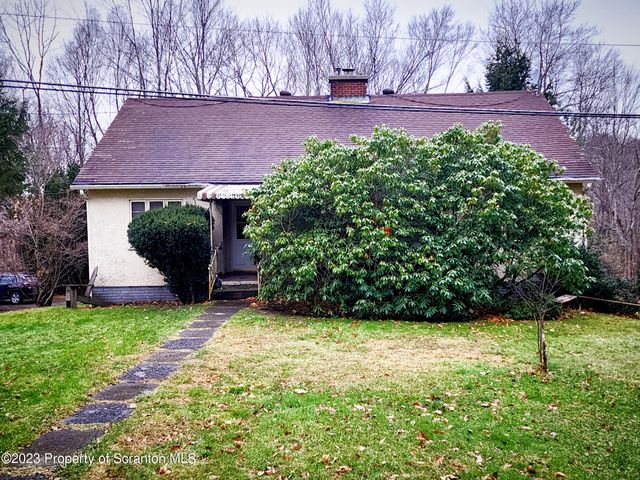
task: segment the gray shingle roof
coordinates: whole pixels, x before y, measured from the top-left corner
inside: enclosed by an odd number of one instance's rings
[[[326,97],[279,97],[265,104],[250,101],[239,102],[175,99],[130,99],[126,101],[74,182],[75,186],[147,184],[259,183],[264,175],[270,172],[272,163],[302,154],[304,140],[311,135],[348,142],[350,135],[370,135],[374,126],[383,124],[393,127],[402,127],[413,135],[429,136],[445,130],[456,122],[472,129],[488,120],[500,120],[503,124],[503,138],[514,142],[530,144],[538,151],[566,168],[564,177],[576,180],[597,178],[595,170],[584,160],[580,149],[558,117],[544,116],[469,113],[419,112],[345,107],[329,104],[318,107],[304,104],[300,100],[328,101]],[[459,107],[523,110],[552,110],[545,99],[528,92],[492,92],[467,94],[386,95],[371,97],[371,105],[394,105],[420,107]]]

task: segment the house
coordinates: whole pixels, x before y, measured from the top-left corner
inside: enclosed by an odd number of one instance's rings
[[[544,98],[524,91],[451,94],[395,94],[387,90],[381,95],[367,95],[367,77],[345,71],[329,78],[331,95],[315,97],[295,97],[283,91],[280,97],[239,99],[229,98],[201,99],[137,98],[126,101],[74,182],[73,187],[86,194],[90,269],[100,268],[93,295],[112,302],[168,299],[173,298],[159,272],[149,267],[133,250],[127,241],[127,226],[131,220],[145,211],[175,204],[195,203],[209,208],[213,219],[212,246],[218,250],[217,273],[256,270],[245,251],[248,240],[243,236],[244,212],[250,206],[245,193],[258,185],[280,159],[300,156],[303,143],[309,135],[349,142],[350,134],[370,135],[374,126],[384,124],[405,129],[413,135],[431,136],[459,122],[471,130],[489,119],[503,122],[503,137],[510,141],[528,144],[566,169],[561,177],[578,195],[588,183],[597,179],[597,174],[584,159],[580,149],[558,117],[523,113],[527,111],[553,111]]]

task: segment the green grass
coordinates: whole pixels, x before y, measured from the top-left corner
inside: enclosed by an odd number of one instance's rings
[[[452,474],[464,479],[494,478],[507,479],[548,478],[597,479],[636,479],[640,474],[640,321],[605,315],[576,313],[560,321],[547,323],[551,372],[546,379],[535,373],[535,330],[532,322],[491,323],[487,322],[434,324],[424,323],[357,321],[271,316],[245,309],[228,322],[211,344],[157,392],[140,400],[135,414],[109,431],[103,442],[88,451],[95,455],[125,456],[154,454],[166,457],[166,466],[155,461],[139,465],[106,464],[70,467],[60,473],[67,478],[116,478],[137,479],[154,477],[160,467],[173,478],[197,479],[306,478],[439,479]],[[168,463],[171,453],[194,454],[195,463]]]
[[[203,308],[199,307],[166,308],[129,306],[121,307],[71,310],[60,307],[33,309],[0,314],[0,452],[13,451],[29,443],[41,432],[46,431],[84,402],[88,393],[114,381],[116,377],[162,340],[175,332]]]

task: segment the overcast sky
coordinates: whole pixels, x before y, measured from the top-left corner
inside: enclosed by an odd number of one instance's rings
[[[595,25],[601,32],[597,40],[607,43],[633,43],[640,44],[640,0],[583,0],[578,13],[578,21]],[[453,6],[459,20],[470,21],[478,27],[485,29],[489,13],[494,5],[494,0],[392,0],[391,4],[396,7],[396,20],[403,29],[412,16],[426,12],[433,8],[449,4]],[[308,0],[226,0],[226,4],[230,7],[242,18],[250,18],[256,16],[270,16],[284,23],[300,6],[306,4]],[[60,16],[79,17],[83,16],[85,0],[52,0],[56,14]],[[460,84],[455,89],[460,90],[462,86],[462,77],[467,75],[474,84],[482,78],[483,57],[480,62],[469,62],[466,67],[467,71],[460,72]],[[640,69],[640,47],[619,47],[622,56],[629,63]],[[341,9],[351,9],[357,16],[363,12],[363,0],[332,0],[335,7]],[[60,33],[59,42],[68,37],[74,25],[72,21],[59,20],[57,24]],[[112,3],[108,0],[86,0],[87,5],[95,5],[104,13],[104,5]],[[481,49],[479,55],[486,55]],[[0,0],[0,4],[8,1]],[[400,35],[405,35],[401,30]]]

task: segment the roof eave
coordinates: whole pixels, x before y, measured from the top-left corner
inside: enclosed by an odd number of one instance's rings
[[[600,177],[568,177],[563,176],[559,177],[555,177],[559,180],[566,182],[579,183],[583,183],[600,181],[603,179]]]
[[[80,183],[71,185],[70,190],[114,190],[137,189],[153,189],[176,188],[203,188],[209,184],[205,182],[203,183],[162,183],[146,184],[148,183],[140,184],[130,183],[108,184],[84,184]]]

